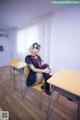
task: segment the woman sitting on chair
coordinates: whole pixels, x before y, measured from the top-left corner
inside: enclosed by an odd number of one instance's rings
[[[44,86],[42,86],[42,89],[44,89],[46,94],[49,95],[51,94],[50,89],[50,87],[48,83],[47,84],[47,80],[51,77],[50,74],[50,69],[48,64],[43,64],[43,62],[41,58],[38,54],[40,50],[40,45],[38,43],[34,43],[31,48],[31,52],[30,50],[31,54],[26,56],[25,61],[27,64],[30,70],[28,77],[26,83],[27,81],[26,85],[27,83],[27,86],[31,86],[38,83],[42,82],[43,79],[44,81]]]

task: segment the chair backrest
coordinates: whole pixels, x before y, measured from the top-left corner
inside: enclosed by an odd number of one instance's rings
[[[30,71],[30,70],[28,66],[24,68],[24,75],[28,75]]]

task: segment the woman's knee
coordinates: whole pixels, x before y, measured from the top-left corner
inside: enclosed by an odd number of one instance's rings
[[[49,66],[46,62],[46,64],[43,64],[42,69],[49,68]]]

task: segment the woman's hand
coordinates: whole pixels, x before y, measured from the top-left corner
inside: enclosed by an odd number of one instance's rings
[[[49,68],[45,68],[44,71],[44,73],[50,74],[51,73],[51,69]]]

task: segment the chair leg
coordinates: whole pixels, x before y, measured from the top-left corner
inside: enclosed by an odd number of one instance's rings
[[[58,93],[56,100],[56,104],[59,102],[60,94]]]

